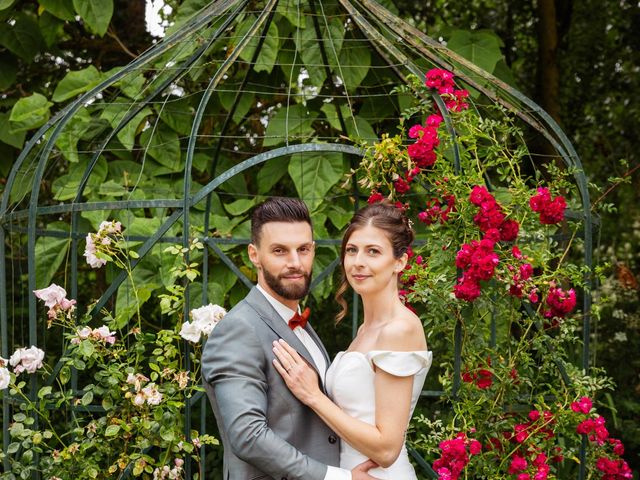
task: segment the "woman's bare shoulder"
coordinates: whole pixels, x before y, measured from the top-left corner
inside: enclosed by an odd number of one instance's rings
[[[402,312],[386,323],[380,332],[378,339],[378,350],[406,351],[426,350],[426,341],[423,326],[420,320],[414,313],[407,309],[406,312]]]

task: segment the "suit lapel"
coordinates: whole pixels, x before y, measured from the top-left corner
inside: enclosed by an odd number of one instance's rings
[[[312,357],[306,348],[264,296],[255,286],[247,295],[246,300],[254,309],[258,314],[261,320],[265,322],[269,328],[275,332],[279,338],[283,339],[299,353],[316,371],[320,375],[317,367]],[[320,343],[314,331],[314,341]],[[326,355],[323,346],[322,348],[323,354]]]

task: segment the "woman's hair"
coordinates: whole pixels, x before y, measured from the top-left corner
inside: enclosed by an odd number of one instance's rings
[[[344,268],[345,248],[353,232],[370,225],[384,231],[392,246],[394,258],[400,259],[407,251],[414,239],[414,233],[410,221],[405,215],[402,209],[395,206],[387,201],[366,205],[354,214],[344,234],[341,247],[341,261],[342,277],[341,282],[334,297],[342,309],[336,316],[336,322],[341,321],[347,314],[347,304],[343,296],[348,288],[348,284]]]

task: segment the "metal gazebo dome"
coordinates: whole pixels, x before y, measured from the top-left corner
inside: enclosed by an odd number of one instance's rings
[[[74,99],[33,134],[9,174],[0,209],[0,315],[3,358],[13,345],[60,345],[60,340],[48,334],[39,315],[35,297],[28,292],[45,287],[54,277],[66,286],[72,298],[91,299],[93,293],[79,289],[79,278],[90,275],[82,258],[83,238],[108,216],[118,216],[138,254],[131,266],[143,266],[170,241],[188,246],[193,237],[202,237],[205,244],[201,288],[192,292],[193,304],[207,303],[218,280],[215,265],[225,265],[247,288],[252,283],[247,273],[227,256],[232,246],[248,243],[247,211],[289,175],[288,186],[315,210],[341,180],[331,175],[346,163],[355,167],[364,153],[363,147],[396,130],[403,109],[417,93],[396,88],[399,84],[411,88],[410,76],[422,77],[429,68],[438,67],[454,72],[458,82],[476,92],[474,108],[481,112],[485,102],[500,105],[547,142],[567,169],[572,170],[583,210],[574,213],[583,224],[584,263],[591,266],[592,222],[586,179],[574,148],[553,119],[524,95],[398,18],[388,9],[373,0],[220,0],[202,3],[202,10],[178,17],[163,39],[128,65],[106,77],[97,76],[61,94],[61,100]],[[92,313],[129,295],[127,274],[115,272],[106,282]],[[590,294],[588,284],[584,294],[583,368],[588,368]],[[6,452],[11,403],[7,396],[3,397],[3,426]],[[313,283],[318,286],[335,268],[338,260],[331,260]],[[433,94],[451,134],[456,135],[440,98]],[[325,211],[322,222],[333,215]],[[336,242],[325,237],[326,246]]]

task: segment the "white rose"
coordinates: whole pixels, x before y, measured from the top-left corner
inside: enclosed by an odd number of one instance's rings
[[[224,316],[226,314],[226,310],[218,305],[208,304],[208,305],[193,310],[189,313],[195,325],[196,323],[204,336],[208,336],[217,324]]]
[[[42,367],[42,362],[44,358],[44,351],[34,346],[27,348],[23,348],[16,350],[9,360],[9,362],[14,368],[16,375],[21,373],[23,371],[27,371],[27,373],[35,373],[37,369]]]
[[[91,328],[85,326],[77,332],[77,337],[81,340],[87,339],[90,335],[92,331]]]
[[[195,322],[191,323],[187,321],[183,323],[179,334],[182,338],[193,343],[198,343],[202,335],[202,331],[199,325]]]
[[[134,405],[139,406],[143,405],[145,401],[145,396],[142,392],[138,392],[135,396],[132,401]]]
[[[0,367],[0,390],[6,389],[7,388],[9,384],[11,379],[9,370],[6,368],[2,367],[1,369]]]
[[[152,383],[142,389],[142,392],[146,398],[147,403],[150,405],[159,405],[163,398],[161,393],[156,388],[155,384]]]
[[[33,292],[36,297],[44,301],[46,307],[51,308],[60,303],[66,298],[67,293],[65,289],[53,283],[50,286],[43,289],[35,290]]]

